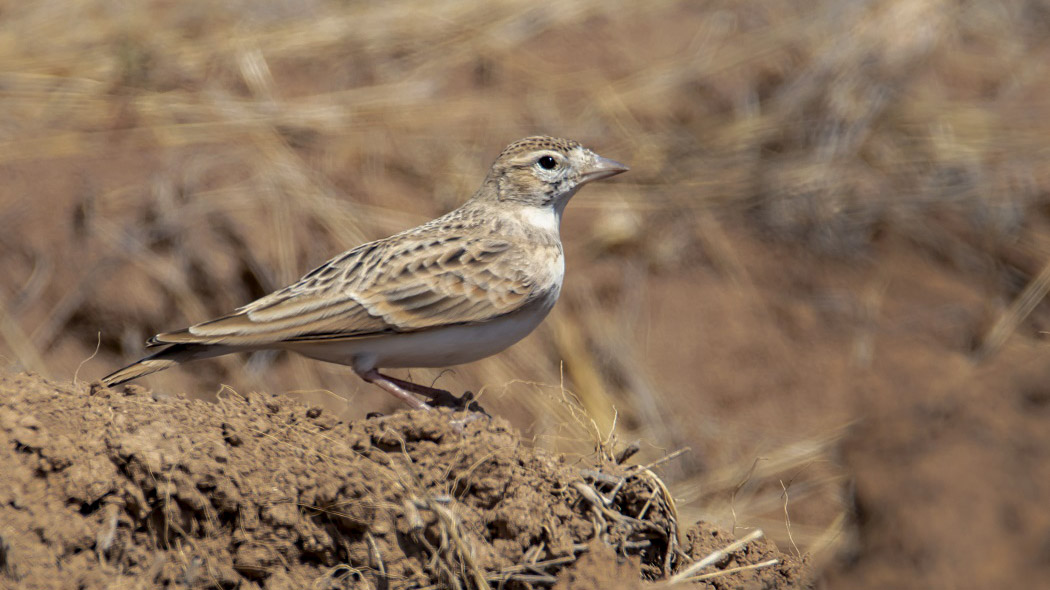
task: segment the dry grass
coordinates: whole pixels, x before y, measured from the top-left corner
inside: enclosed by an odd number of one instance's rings
[[[642,441],[650,459],[703,438],[749,439],[746,426],[709,423],[701,414],[684,418],[664,413],[668,396],[638,360],[637,339],[654,274],[695,266],[697,252],[746,290],[750,279],[722,225],[729,218],[832,257],[866,257],[874,237],[889,230],[965,267],[1021,257],[1024,280],[1042,277],[1029,293],[1044,295],[1046,250],[1019,237],[1028,212],[1045,204],[1050,185],[1048,5],[1027,0],[987,3],[899,0],[881,3],[797,2],[537,2],[510,0],[479,6],[462,0],[394,2],[134,3],[77,0],[70,2],[3,3],[0,39],[0,264],[8,277],[0,286],[0,356],[15,366],[66,377],[101,343],[99,355],[81,373],[97,375],[139,353],[144,336],[223,312],[290,281],[335,251],[418,223],[454,206],[474,190],[495,151],[513,138],[541,131],[575,137],[634,167],[623,181],[578,195],[569,215],[594,221],[567,239],[576,271],[595,261],[613,260],[627,278],[613,298],[585,279],[569,278],[564,304],[536,335],[504,354],[453,372],[412,374],[452,390],[479,386],[488,409],[515,417],[547,444],[586,453],[594,432]],[[672,466],[684,513],[776,529],[756,515],[779,514],[784,482],[803,472],[790,497],[835,496],[842,477],[825,462],[834,437],[813,435],[762,456],[750,445],[708,470]],[[228,360],[156,376],[154,387],[206,391],[227,380],[243,389],[296,390],[315,403],[368,391],[341,368],[259,353],[248,362]],[[807,551],[841,524],[841,505],[823,523],[794,523],[792,536]],[[1010,308],[988,345],[994,347],[1030,307],[1028,299]],[[566,421],[566,388],[594,429]]]

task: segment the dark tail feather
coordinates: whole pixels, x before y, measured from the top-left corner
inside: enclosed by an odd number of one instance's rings
[[[181,344],[176,344],[169,347],[110,374],[102,378],[101,382],[109,388],[171,367],[188,361],[209,358],[229,353],[235,351],[231,347],[219,345]]]

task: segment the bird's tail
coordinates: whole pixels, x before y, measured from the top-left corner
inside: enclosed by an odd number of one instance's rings
[[[230,347],[219,345],[189,344],[176,344],[169,347],[110,374],[102,378],[101,382],[109,388],[171,367],[189,361],[219,356],[233,351]]]

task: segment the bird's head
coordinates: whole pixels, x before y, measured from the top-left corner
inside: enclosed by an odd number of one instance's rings
[[[534,136],[519,140],[506,147],[495,161],[484,185],[487,198],[495,198],[501,201],[512,201],[536,207],[552,207],[560,214],[568,201],[580,187],[589,182],[606,178],[629,170],[626,165],[602,157],[572,140],[541,136]]]

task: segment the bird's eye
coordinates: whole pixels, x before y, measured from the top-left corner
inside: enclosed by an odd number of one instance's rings
[[[537,162],[541,167],[547,170],[553,170],[557,165],[557,161],[552,156],[546,155],[539,158]]]

